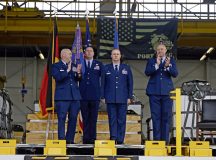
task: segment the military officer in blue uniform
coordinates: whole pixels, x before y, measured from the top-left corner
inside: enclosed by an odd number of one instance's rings
[[[71,63],[71,58],[72,54],[70,50],[71,49],[63,49],[61,52],[61,60],[58,62],[52,65],[52,75],[54,78],[56,83],[55,94],[54,101],[55,99],[55,108],[57,112],[58,120],[58,139],[62,140],[66,139],[67,144],[73,144],[74,142],[75,131],[76,129],[77,116],[80,109],[80,101],[81,97],[80,92],[78,86],[78,80],[80,80],[81,76],[80,72],[81,70],[81,66],[79,65],[77,66]],[[66,136],[65,135],[65,124],[67,113],[68,115],[68,122]]]
[[[126,127],[126,120],[127,106],[130,102],[132,98],[133,88],[133,78],[131,70],[129,66],[125,64],[120,63],[121,55],[120,50],[118,49],[114,49],[111,53],[112,63],[106,65],[102,74],[102,97],[103,101],[107,104],[107,109],[109,121],[110,138],[111,140],[115,140],[117,144],[123,144],[124,142],[125,133]]]
[[[156,57],[149,59],[146,66],[145,73],[146,75],[150,77],[149,81],[147,86],[146,93],[149,97],[150,106],[152,122],[153,122],[153,136],[154,140],[163,140],[167,142],[165,143],[169,143],[169,135],[170,123],[172,114],[172,110],[173,102],[170,98],[170,91],[174,89],[173,83],[171,77],[177,77],[178,73],[175,61],[174,59],[166,56],[166,52],[167,50],[165,45],[163,44],[159,44],[156,49]]]
[[[93,144],[96,139],[96,126],[98,114],[99,104],[101,97],[101,73],[103,68],[103,64],[102,63],[98,61],[93,59],[94,55],[94,51],[92,47],[87,47],[85,51],[85,72],[80,83],[80,92],[82,97],[81,104],[81,110],[83,121],[83,143],[86,144]]]

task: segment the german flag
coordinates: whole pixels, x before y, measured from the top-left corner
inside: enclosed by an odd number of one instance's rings
[[[48,111],[52,111],[54,108],[54,89],[55,83],[51,75],[51,70],[52,64],[58,62],[60,57],[59,52],[58,32],[57,24],[57,20],[55,17],[53,24],[53,30],[52,39],[50,45],[50,47],[47,59],[47,63],[44,70],[44,73],[41,85],[39,101],[40,111],[41,111],[41,115],[43,118],[47,117],[48,113]]]

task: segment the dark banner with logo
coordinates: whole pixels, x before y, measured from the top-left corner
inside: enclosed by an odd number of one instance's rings
[[[177,36],[177,31],[178,19],[168,19],[164,20],[156,19],[141,19],[120,18],[118,21],[118,29],[119,43],[119,47],[125,59],[147,59],[153,56],[155,52],[155,47],[160,43],[164,43],[167,47],[167,52],[169,56],[176,56],[177,48],[176,44]],[[97,42],[98,56],[100,58],[110,58],[110,54],[114,44],[114,26],[115,18],[110,18],[101,17],[97,19],[97,32],[98,38]]]

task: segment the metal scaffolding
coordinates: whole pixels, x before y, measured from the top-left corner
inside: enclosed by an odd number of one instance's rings
[[[58,17],[63,17],[80,18],[86,16],[86,10],[90,11],[89,12],[89,17],[94,18],[98,16],[114,16],[113,11],[116,10],[118,17],[129,18],[129,17],[136,18],[170,18],[189,19],[208,20],[216,18],[216,9],[215,0],[72,0],[74,1],[68,0],[2,0],[0,3],[0,8],[1,10],[0,14],[2,17],[9,16],[6,12],[8,12],[14,8],[18,11],[28,11],[29,8],[38,8],[35,11],[44,13],[41,17],[52,17],[56,15]]]

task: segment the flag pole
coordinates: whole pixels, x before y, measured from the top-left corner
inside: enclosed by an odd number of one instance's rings
[[[55,113],[55,109],[53,108],[55,108],[53,105],[52,114],[52,125],[51,123],[52,127],[52,132],[51,137],[53,141],[54,139],[54,125]],[[55,81],[54,83],[54,79],[52,76],[52,82],[53,80],[52,87],[52,95],[53,93],[52,97],[52,101],[53,103],[52,104],[54,105],[54,93],[55,85],[54,87]],[[55,25],[57,25],[57,16],[56,15],[57,11],[55,11],[54,14],[55,15],[54,18],[55,18],[54,21],[53,30],[53,34],[55,31]],[[54,64],[56,61],[56,55],[54,55],[53,59],[54,57]],[[56,45],[55,43],[54,53],[56,54]],[[57,39],[53,40],[56,41],[56,40]]]
[[[79,131],[80,135],[81,133],[81,140],[82,142],[83,134],[83,122],[81,110],[78,115],[78,121],[79,127],[78,126]],[[88,9],[86,9],[85,14],[86,21],[86,37],[84,38],[87,38],[87,39],[85,39],[85,46],[87,49],[88,45],[88,39],[90,37],[87,36],[87,32],[89,32],[89,30],[87,30],[88,29],[90,28],[87,28],[88,23],[87,25],[88,22],[89,24],[89,20],[88,17],[89,13],[90,13]],[[81,67],[86,67],[84,65]]]
[[[91,37],[90,33],[89,22],[88,16],[90,12],[89,12],[87,9],[85,13],[86,19],[86,25],[85,38],[85,46],[84,44],[85,48],[86,48],[90,46],[91,46],[91,38],[89,37]]]
[[[85,11],[85,15],[87,19],[88,17],[88,16],[90,13],[88,9]]]
[[[112,13],[115,15],[114,28],[114,47],[113,45],[114,49],[119,49],[118,35],[118,25],[117,14],[117,10],[116,10]]]
[[[72,57],[71,61],[76,65],[80,65],[84,66],[85,65],[84,62],[84,58],[82,45],[82,41],[81,30],[78,22],[77,21],[77,26],[76,28],[74,41],[72,45]],[[82,69],[82,76],[85,72],[84,67],[80,68]],[[79,120],[80,118],[80,113],[79,111],[78,118]],[[80,127],[81,122],[80,124],[79,122],[79,127]],[[81,129],[84,127],[82,126],[81,126],[82,128]],[[81,128],[77,128],[79,129]],[[82,130],[78,130],[80,131]],[[80,123],[80,120],[79,121]]]
[[[59,60],[58,40],[58,31],[56,23],[57,19],[55,19],[55,20],[52,24],[52,34],[50,43],[50,47],[47,59],[47,63],[44,70],[44,73],[41,85],[39,103],[41,112],[38,114],[37,115],[41,118],[47,118],[47,122],[46,131],[45,140],[48,139],[49,135],[49,131],[51,131],[50,124],[53,123],[54,123],[54,98],[55,82],[53,78],[51,76],[51,65]],[[53,116],[53,121],[51,121],[51,119]],[[51,137],[53,140],[53,137],[51,133]],[[48,119],[47,117],[48,115]]]

